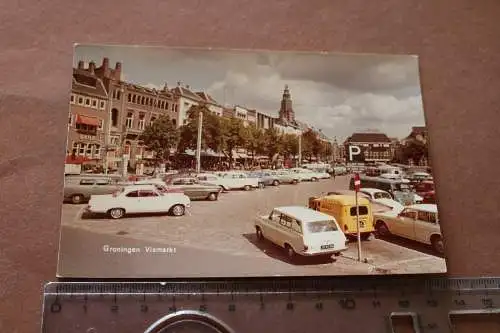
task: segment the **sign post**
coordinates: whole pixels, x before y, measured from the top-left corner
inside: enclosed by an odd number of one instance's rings
[[[361,238],[360,229],[359,212],[358,193],[361,187],[361,185],[359,173],[355,173],[354,176],[355,201],[356,207],[356,215],[357,235],[358,259],[358,261],[362,262]]]

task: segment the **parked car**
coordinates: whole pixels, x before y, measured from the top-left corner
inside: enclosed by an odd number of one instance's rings
[[[279,179],[280,184],[298,184],[300,181],[300,179],[295,173],[287,171],[286,169],[280,169],[276,170],[271,170],[266,172],[268,172]]]
[[[202,173],[195,176],[202,184],[213,184],[218,186],[225,191],[237,189],[243,189],[248,191],[254,188],[258,188],[259,184],[258,179],[254,178],[250,178],[243,174],[227,174],[223,177],[215,175],[217,174],[206,173]]]
[[[273,177],[268,173],[267,173],[260,171],[255,171],[251,172],[248,172],[247,175],[250,178],[254,178],[258,179],[259,184],[259,188],[263,188],[266,186],[275,186],[279,185],[279,181],[277,177]]]
[[[225,184],[226,189],[242,189],[248,191],[252,189],[259,188],[259,180],[255,178],[251,178],[247,176],[244,172],[229,172],[220,177],[224,180],[226,180],[226,186]]]
[[[318,174],[310,170],[302,168],[293,168],[289,171],[292,172],[298,177],[299,177],[300,181],[319,181],[320,178]]]
[[[148,213],[169,213],[175,216],[181,216],[185,214],[186,209],[190,207],[190,198],[181,193],[163,193],[157,189],[154,185],[133,185],[126,186],[112,194],[106,195],[92,195],[86,210],[91,213],[103,213],[107,214],[114,219],[119,219],[123,217],[127,214]]]
[[[348,168],[344,165],[334,165],[332,169],[336,176],[341,175],[345,175],[349,173],[349,172]]]
[[[437,205],[433,204],[419,204],[408,206],[401,211],[393,211],[375,214],[375,226],[377,234],[381,236],[395,235],[423,243],[431,245],[435,252],[442,254],[444,251],[443,240],[440,228],[437,209]]]
[[[167,183],[167,191],[178,190],[182,192],[186,195],[192,200],[205,200],[214,201],[218,200],[218,198],[222,189],[219,185],[204,183],[200,182],[197,178],[193,177],[183,177],[181,178],[175,178]]]
[[[347,249],[347,240],[336,221],[334,217],[328,215],[302,206],[287,206],[285,207],[276,207],[267,215],[256,217],[255,224],[256,235],[259,240],[266,239],[279,246],[285,249],[289,258],[293,258],[297,256],[323,256],[330,257],[333,255],[338,255]]]
[[[381,177],[360,176],[361,188],[372,188],[382,190],[387,192],[391,194],[392,198],[397,201],[403,205],[409,205],[413,204],[422,203],[423,198],[417,194],[412,192],[410,188],[410,185],[407,180],[403,179],[389,179]],[[352,177],[349,185],[349,189],[354,190],[354,178]]]
[[[110,194],[120,189],[120,185],[118,185],[118,177],[103,175],[93,175],[90,174],[86,175],[76,175],[66,176],[64,179],[64,201],[69,201],[75,204],[80,204],[88,201],[92,195],[105,194]]]

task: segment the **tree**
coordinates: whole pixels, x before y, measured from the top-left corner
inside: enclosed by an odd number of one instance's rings
[[[264,132],[255,125],[251,125],[246,128],[246,132],[247,141],[245,147],[252,157],[252,162],[255,162],[255,154],[261,154],[265,153],[265,139]]]
[[[155,164],[157,166],[168,158],[170,154],[170,149],[175,148],[179,140],[179,132],[168,115],[161,115],[159,118],[145,128],[139,139],[144,142],[145,148],[155,153]]]
[[[222,134],[221,139],[221,143],[222,149],[229,158],[230,167],[233,163],[233,151],[235,148],[244,146],[246,142],[248,137],[248,133],[243,123],[240,119],[234,118],[219,118],[220,129]]]
[[[265,151],[267,155],[271,161],[275,161],[282,149],[282,138],[278,130],[274,128],[268,128],[264,133],[265,147]]]
[[[406,144],[403,150],[404,161],[405,160],[407,164],[411,159],[414,164],[418,165],[423,157],[428,158],[428,148],[426,143],[415,139],[410,139]]]
[[[317,157],[321,149],[320,143],[315,132],[311,129],[306,130],[302,135],[302,155],[308,159],[310,162],[313,156]]]
[[[197,105],[190,108],[187,113],[188,122],[180,128],[180,138],[178,148],[179,152],[183,152],[187,149],[195,150],[197,147],[198,133],[199,113],[203,111],[202,140],[202,149],[210,148],[216,152],[220,152],[222,149],[222,131],[219,118],[215,115],[204,105]]]
[[[298,154],[299,150],[299,138],[297,135],[293,134],[284,134],[282,137],[282,151],[284,156],[287,157],[292,156],[294,159],[297,154]]]

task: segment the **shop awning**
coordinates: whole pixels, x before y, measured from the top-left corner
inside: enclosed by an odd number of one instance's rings
[[[78,115],[76,119],[76,123],[81,124],[83,124],[91,126],[99,126],[99,119],[95,117],[86,116],[82,115]]]

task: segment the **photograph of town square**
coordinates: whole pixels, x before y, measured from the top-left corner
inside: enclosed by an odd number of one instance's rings
[[[443,236],[440,229],[431,157],[420,88],[418,56],[394,55],[258,51],[99,45],[76,45],[69,93],[68,136],[65,156],[58,277],[131,278],[352,275],[387,274],[442,273],[446,271]]]

